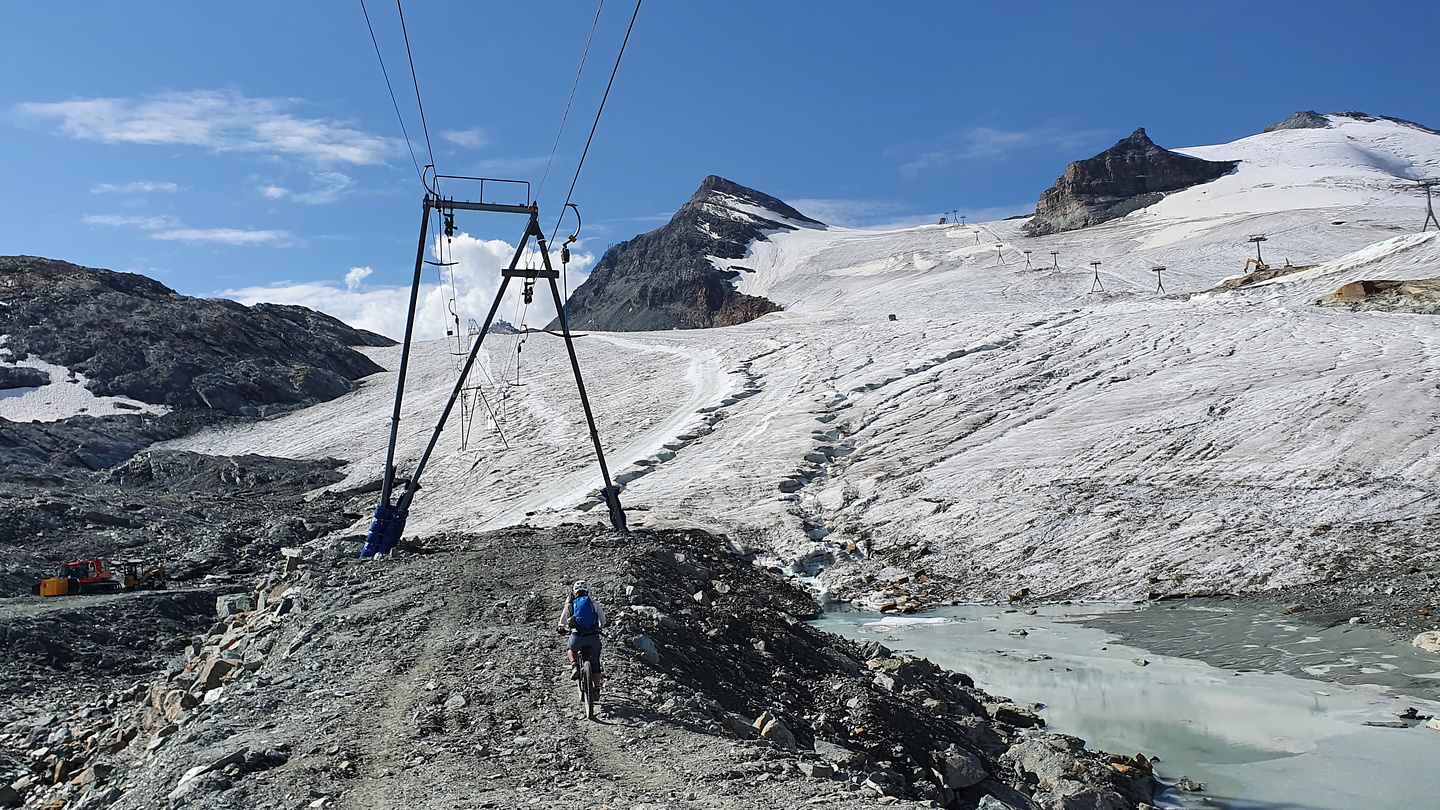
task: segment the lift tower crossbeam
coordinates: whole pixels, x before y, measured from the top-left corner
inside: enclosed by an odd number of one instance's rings
[[[399,541],[422,474],[437,444],[449,416],[461,394],[484,341],[489,332],[512,278],[548,280],[579,395],[603,481],[602,493],[613,527],[620,532],[626,531],[626,520],[618,495],[613,486],[584,384],[557,281],[560,273],[552,267],[545,236],[539,222],[538,205],[529,200],[529,183],[522,181],[490,181],[523,184],[526,188],[526,204],[504,204],[483,202],[485,178],[437,176],[435,186],[441,178],[481,181],[481,201],[456,200],[444,197],[428,186],[424,200],[421,229],[401,360],[380,500],[376,508],[375,517],[361,553],[362,558],[388,553]],[[424,257],[429,216],[435,210],[445,213],[460,210],[527,215],[528,223],[508,268],[503,268],[501,284],[452,392],[424,451],[398,499],[392,502],[396,479],[394,459]],[[544,268],[527,269],[519,266],[529,241],[533,236]]]

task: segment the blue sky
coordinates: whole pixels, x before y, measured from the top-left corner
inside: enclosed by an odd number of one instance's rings
[[[711,172],[760,189],[832,223],[863,227],[924,221],[952,209],[993,218],[1026,211],[1069,161],[1091,155],[1142,125],[1160,145],[1176,147],[1234,140],[1301,109],[1356,109],[1440,125],[1433,43],[1440,7],[1434,2],[968,3],[779,2],[645,2],[575,195],[587,222],[572,284],[607,246],[662,224]],[[306,302],[393,334],[413,258],[421,192],[357,2],[242,3],[11,3],[0,12],[0,254],[32,254],[150,275],[186,294]],[[435,161],[445,173],[541,179],[598,5],[588,2],[413,2],[405,8]],[[548,221],[559,209],[634,5],[605,2],[568,123],[539,200]],[[467,313],[491,295],[494,270],[524,223],[493,216],[462,220]],[[366,0],[420,163],[429,163],[394,3]],[[439,311],[444,294],[434,285],[428,303]]]

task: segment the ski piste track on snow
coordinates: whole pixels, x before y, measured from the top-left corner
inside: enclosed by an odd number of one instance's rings
[[[1425,210],[1412,180],[1440,173],[1440,134],[1394,121],[1333,117],[1330,129],[1284,130],[1182,153],[1240,161],[1236,172],[1100,226],[1038,238],[1020,236],[1021,219],[879,232],[829,228],[777,233],[752,244],[736,288],[777,301],[785,311],[725,329],[588,335],[575,342],[608,457],[632,519],[646,525],[699,525],[742,537],[770,561],[807,573],[826,567],[816,582],[876,606],[892,584],[920,571],[948,580],[955,598],[992,601],[1024,586],[1040,597],[1136,598],[1152,591],[1241,591],[1308,582],[1431,554],[1427,540],[1440,525],[1437,323],[1428,316],[1314,306],[1350,280],[1440,277],[1440,238],[1417,233]],[[414,533],[599,519],[598,479],[560,341],[537,335],[525,351],[527,385],[510,391],[509,450],[478,420],[468,451],[447,432],[411,513]],[[167,445],[207,453],[342,458],[351,488],[380,478],[394,371],[370,377],[351,395],[266,422],[202,434]],[[416,346],[396,461],[412,465],[454,381],[443,341]],[[1249,236],[1264,233],[1267,261],[1314,267],[1240,289],[1216,289],[1253,255]],[[371,358],[393,370],[399,349],[368,349]],[[1106,292],[1088,294],[1096,260]],[[1155,265],[1164,265],[1166,294],[1155,293]],[[488,359],[499,368],[502,341]]]

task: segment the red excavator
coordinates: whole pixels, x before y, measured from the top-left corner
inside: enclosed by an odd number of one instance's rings
[[[36,592],[42,596],[112,593],[123,591],[162,589],[167,587],[165,570],[162,564],[146,567],[143,561],[131,560],[120,563],[120,577],[102,559],[92,558],[62,564],[56,576],[43,581],[36,586]]]

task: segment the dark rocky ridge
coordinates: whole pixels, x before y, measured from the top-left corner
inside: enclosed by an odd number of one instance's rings
[[[630,331],[726,326],[742,323],[780,309],[772,300],[738,293],[732,283],[740,271],[717,269],[708,257],[742,259],[753,240],[766,240],[766,231],[787,231],[806,226],[823,227],[822,223],[808,217],[776,198],[713,175],[706,178],[691,199],[663,227],[609,248],[588,278],[571,296],[568,310],[571,328]],[[737,204],[773,212],[773,218],[741,210]]]
[[[0,334],[9,335],[6,345],[16,360],[30,355],[65,366],[89,378],[89,388],[97,395],[123,395],[154,404],[250,415],[331,399],[353,389],[355,380],[383,369],[351,346],[386,346],[394,342],[303,307],[262,304],[250,308],[226,299],[198,299],[182,295],[140,275],[88,268],[41,257],[0,257]]]
[[[1053,187],[1041,194],[1035,215],[1023,228],[1029,236],[1038,236],[1081,228],[1118,218],[1159,201],[1165,194],[1214,180],[1234,170],[1238,161],[1207,161],[1163,149],[1152,142],[1141,127],[1130,136],[1092,158],[1071,163]]]

